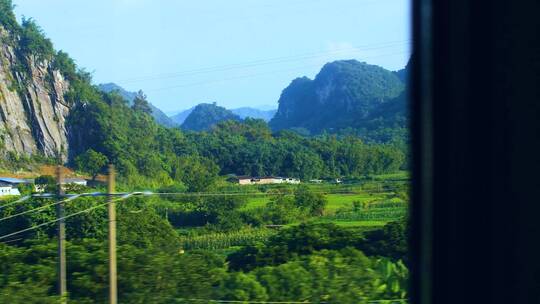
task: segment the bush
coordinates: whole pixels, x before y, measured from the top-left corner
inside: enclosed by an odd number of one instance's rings
[[[70,81],[74,81],[77,77],[77,68],[75,63],[73,59],[66,53],[62,51],[58,51],[55,56],[52,65],[53,69],[59,70],[65,78]]]
[[[13,11],[13,7],[14,7],[11,0],[0,0],[0,25],[2,26],[6,29],[11,32],[16,32],[20,29]]]
[[[104,171],[104,169],[108,162],[108,160],[106,156],[99,152],[97,152],[92,149],[88,149],[87,151],[80,155],[75,158],[75,164],[77,169],[81,171],[85,172],[91,175],[94,181],[98,174]]]
[[[56,180],[53,176],[49,175],[42,175],[35,178],[34,183],[37,185],[54,185],[56,184]]]
[[[55,54],[52,43],[48,38],[46,38],[42,30],[33,19],[29,19],[23,18],[21,27],[22,29],[20,42],[20,46],[23,54],[27,56],[33,55],[42,60],[50,60]]]
[[[387,257],[393,260],[393,261],[402,260],[406,263],[408,262],[408,244],[409,228],[407,219],[388,223],[381,229],[365,232],[365,238],[358,247],[368,255],[381,256]]]

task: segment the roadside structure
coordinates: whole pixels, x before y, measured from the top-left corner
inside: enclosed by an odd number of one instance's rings
[[[74,184],[83,186],[87,186],[87,180],[82,178],[65,178],[64,180],[63,178],[62,184],[65,185],[70,184]]]
[[[300,180],[296,178],[286,177],[265,176],[261,177],[241,176],[236,176],[232,181],[237,183],[240,185],[266,184],[280,184],[284,183],[295,184],[299,184]]]
[[[3,182],[0,181],[0,196],[7,196],[16,195],[20,195],[20,193],[17,187],[11,184]]]

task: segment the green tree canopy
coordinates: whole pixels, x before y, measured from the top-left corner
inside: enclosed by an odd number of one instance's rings
[[[89,148],[87,151],[80,155],[76,157],[75,162],[76,168],[81,171],[89,173],[94,181],[97,175],[103,171],[108,162],[107,157],[101,153],[95,151]]]

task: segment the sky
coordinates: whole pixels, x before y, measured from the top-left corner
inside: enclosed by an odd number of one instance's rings
[[[193,106],[202,102],[214,102],[227,108],[248,107],[276,107],[281,91],[295,78],[305,76],[314,78],[324,64],[335,60],[354,59],[394,70],[404,68],[410,56],[410,0],[194,0],[14,0],[16,15],[36,20],[57,49],[66,51],[77,62],[78,66],[90,71],[96,84],[114,82],[130,91],[143,90],[151,103],[170,114]]]

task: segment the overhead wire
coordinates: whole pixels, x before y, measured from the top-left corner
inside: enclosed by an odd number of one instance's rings
[[[188,301],[197,302],[218,303],[238,303],[259,304],[308,304],[313,303],[315,302],[307,301],[261,301],[239,300],[226,300],[208,299],[186,298],[179,298],[176,300]],[[316,302],[319,303],[328,303],[326,302]]]
[[[289,69],[283,69],[253,74],[239,76],[205,81],[188,83],[159,88],[145,90],[148,92],[151,92],[167,90],[178,88],[195,86],[208,84],[213,83],[217,83],[232,80],[242,79],[247,78],[251,78],[259,76],[269,75],[279,73],[300,70],[307,68],[314,67],[319,67],[321,64],[312,64],[310,65],[302,66]],[[379,55],[371,56],[367,56],[363,58],[372,58],[379,57],[396,55],[405,53],[405,51],[400,51],[402,52],[397,52]]]
[[[28,195],[12,202],[10,202],[4,205],[0,206],[0,210],[1,210],[10,206],[18,204],[23,202],[31,198],[32,197]]]
[[[146,196],[188,196],[195,197],[228,196],[264,196],[293,195],[293,192],[282,192],[278,191],[272,192],[190,192],[162,192],[140,191],[133,192],[129,192],[113,193],[114,194],[96,192],[76,194],[65,194],[69,197],[63,200],[21,212],[1,218],[0,217],[0,222],[13,218],[27,214],[44,210],[50,207],[63,203],[72,201],[80,197],[84,197],[93,196],[91,197],[106,196],[110,197],[121,196],[118,198],[112,200],[117,201],[126,199],[130,197],[139,195]],[[108,202],[98,205],[76,212],[64,217],[53,220],[6,235],[0,237],[1,239],[38,228],[58,221],[67,218],[99,208],[108,204]],[[342,190],[326,191],[312,191],[312,193],[328,195],[333,194],[358,194],[358,192],[347,189]],[[41,198],[55,198],[59,195],[48,193],[26,196],[10,204],[27,200],[32,197]],[[352,184],[350,185],[345,185],[348,187],[362,185],[360,184]]]
[[[119,196],[130,195],[128,196],[139,195],[144,192],[119,193],[113,194],[95,192],[90,193],[72,194],[68,194],[59,197],[69,197],[63,200],[52,203],[31,209],[27,210],[11,215],[5,216],[7,217],[0,218],[0,222],[13,218],[27,214],[40,211],[45,210],[50,207],[52,207],[64,203],[72,201],[80,197],[88,197],[93,196],[91,197],[104,196]],[[39,194],[28,197],[41,198],[56,198],[60,196],[53,194],[47,193],[45,194]]]
[[[355,52],[381,49],[391,47],[410,42],[410,40],[402,40],[400,41],[395,41],[355,47],[355,46],[341,49],[318,52],[312,52],[288,56],[275,57],[266,59],[261,59],[239,63],[206,67],[170,73],[142,76],[121,80],[117,80],[118,82],[127,83],[161,79],[173,78],[183,76],[188,76],[197,74],[231,70],[257,66],[295,61],[306,59],[310,59],[323,56],[330,54],[351,51]]]
[[[44,210],[50,207],[54,206],[67,202],[71,201],[81,196],[82,195],[75,195],[63,200],[42,206],[32,209],[27,210],[11,215],[1,218],[0,217],[0,222],[16,217],[30,213],[39,211]]]
[[[162,192],[140,191],[126,193],[124,192],[111,194],[98,192],[75,194],[67,194],[68,198],[63,200],[27,210],[1,218],[0,217],[0,222],[13,218],[35,212],[41,211],[60,204],[72,201],[80,197],[86,197],[90,196],[94,197],[103,196],[121,196],[121,199],[136,195],[149,196],[174,196],[197,197],[216,197],[239,196],[268,196],[293,195],[293,192],[282,192],[278,191],[272,192],[195,192]],[[322,191],[313,191],[310,193],[327,195],[334,194],[358,194],[358,192],[345,189],[346,190]],[[57,195],[48,193],[25,197],[26,200],[31,197],[40,198],[54,198],[58,197]],[[358,184],[354,184],[349,186],[360,185]]]
[[[196,302],[217,303],[237,303],[260,304],[305,304],[316,303],[311,301],[300,301],[296,300],[290,301],[259,301],[253,300],[255,301],[245,300],[226,300],[212,299],[190,298],[177,298],[176,300]],[[367,303],[404,303],[408,302],[408,299],[380,299],[376,300],[368,300]],[[328,303],[323,301],[324,302],[315,302],[318,303]]]
[[[109,202],[102,203],[92,207],[72,213],[66,216],[54,219],[54,220],[49,221],[24,229],[15,232],[0,236],[0,240],[19,234],[24,232],[31,231],[50,224],[73,217],[80,214],[89,212],[91,211],[105,206],[112,202],[120,201],[128,198],[134,195],[133,193],[130,193],[115,199],[114,199]]]

